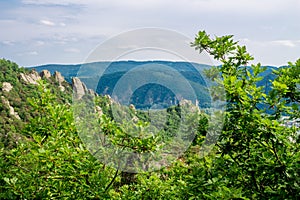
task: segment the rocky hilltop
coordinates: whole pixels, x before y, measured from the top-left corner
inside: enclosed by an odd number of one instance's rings
[[[43,70],[39,73],[34,69],[30,69],[32,70],[28,72],[30,73],[20,73],[19,78],[19,80],[25,82],[23,83],[37,85],[39,81],[43,79],[57,83],[58,83],[58,89],[63,92],[65,91],[65,87],[64,84],[68,84],[69,83],[65,81],[64,75],[63,77],[60,72],[56,71],[52,74],[51,73],[51,72],[47,70]],[[88,94],[97,96],[97,95],[92,89],[88,89],[84,83],[77,77],[72,77],[71,87],[73,88],[75,98],[78,99],[82,98],[85,94]],[[6,82],[3,82],[2,91],[8,91],[8,92],[13,88],[10,83]]]
[[[39,90],[40,82],[44,82],[50,90],[56,97],[55,101],[62,103],[72,104],[72,93],[74,98],[78,99],[82,98],[85,94],[94,95],[98,95],[92,90],[87,88],[86,85],[78,78],[72,76],[71,83],[67,82],[60,72],[56,71],[52,73],[48,70],[43,70],[39,73],[34,69],[29,69],[21,68],[16,64],[7,60],[0,59],[0,137],[1,146],[14,146],[18,140],[22,138],[22,132],[26,126],[27,123],[42,113],[34,111],[34,103],[31,99],[39,99],[42,95]]]

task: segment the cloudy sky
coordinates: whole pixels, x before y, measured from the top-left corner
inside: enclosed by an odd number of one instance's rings
[[[212,35],[218,35],[233,34],[240,43],[246,45],[250,53],[256,58],[255,62],[260,62],[264,65],[283,65],[290,61],[294,61],[300,57],[300,0],[294,0],[117,0],[0,0],[0,56],[14,61],[23,66],[30,66],[51,63],[82,63],[92,50],[98,45],[110,38],[124,32],[139,28],[152,27],[171,29],[187,36],[192,40],[199,30],[205,30]]]

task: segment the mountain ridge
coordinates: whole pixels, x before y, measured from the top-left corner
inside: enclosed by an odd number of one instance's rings
[[[129,60],[127,61],[116,61],[108,62],[110,61],[88,63],[84,64],[48,64],[39,66],[31,67],[40,72],[45,69],[50,71],[52,74],[56,71],[60,71],[65,78],[67,82],[71,83],[72,77],[79,77],[86,85],[89,89],[93,89],[97,93],[101,95],[112,95],[114,89],[117,83],[124,75],[137,67],[144,66],[153,67],[160,66],[174,69],[182,75],[190,84],[196,92],[198,97],[203,104],[199,106],[205,107],[209,106],[210,99],[208,98],[203,99],[204,96],[208,96],[208,93],[204,91],[203,87],[207,87],[206,80],[202,71],[211,67],[211,66],[205,64],[193,63],[181,61],[166,61],[162,60],[140,61]],[[274,70],[278,70],[283,67],[265,66],[266,70],[259,75],[264,78],[256,84],[265,87],[265,93],[268,93],[271,89],[270,81],[274,80],[276,76],[273,73]],[[158,86],[154,86],[142,88],[142,91],[136,93],[137,96],[143,96],[145,92],[151,90],[150,93],[157,91],[161,91]],[[174,98],[174,94],[167,93],[167,88],[162,93],[154,97],[157,99],[169,99],[166,101],[170,101],[170,98]],[[149,103],[144,104],[143,102],[139,102],[138,108],[149,107]],[[130,103],[137,103],[138,97],[132,97],[136,101]],[[165,72],[161,72],[163,76]]]

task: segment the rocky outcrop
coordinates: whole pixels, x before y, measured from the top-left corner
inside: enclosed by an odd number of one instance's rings
[[[54,76],[55,80],[59,83],[60,86],[65,80],[63,76],[62,76],[60,72],[56,71],[54,72]]]
[[[34,70],[32,70],[31,73],[28,74],[20,73],[20,79],[27,83],[37,85],[37,81],[41,79],[41,78],[38,73]]]
[[[130,104],[129,107],[130,109],[135,110],[136,110],[135,106],[132,104]]]
[[[51,74],[50,71],[46,70],[42,70],[40,73],[41,78],[51,79],[49,78],[51,78]]]
[[[10,92],[13,88],[13,86],[8,82],[3,82],[2,87],[2,91],[6,92]]]
[[[104,115],[103,114],[102,108],[100,106],[96,106],[95,109],[96,113],[100,116]]]
[[[191,100],[182,99],[179,103],[180,106],[183,107],[188,108],[190,111],[195,112],[200,112],[200,110],[198,106],[193,104]],[[197,100],[196,103],[198,102]]]
[[[86,94],[94,96],[98,96],[98,94],[91,89],[88,89],[84,83],[77,77],[73,77],[75,78],[72,78],[72,85],[73,89],[75,96],[74,94],[75,99],[80,99]],[[35,70],[32,70],[29,74],[21,73],[20,74],[20,80],[24,81],[26,83],[30,84],[34,84],[36,85],[38,80],[42,78],[49,79],[51,78],[51,74],[50,71],[46,70],[42,70],[39,75]],[[65,91],[65,87],[61,83],[65,82],[65,78],[62,76],[60,72],[56,71],[55,71],[53,75],[54,79],[59,83],[58,87],[61,92]],[[9,83],[5,84],[7,85],[3,84],[2,90],[9,91],[11,90],[10,87]]]
[[[79,100],[80,99],[86,94],[87,94],[88,91],[86,85],[82,82],[81,81],[78,77],[73,77],[72,80],[72,84],[74,96],[74,98]]]
[[[20,79],[24,81],[25,83],[34,84],[36,85],[38,80],[40,80],[42,78],[49,79],[51,78],[51,74],[50,71],[46,70],[42,70],[39,75],[35,70],[32,70],[29,74],[21,73],[20,74]],[[65,80],[63,76],[62,76],[60,72],[55,71],[54,75],[53,76],[55,80],[59,83],[59,85],[58,87],[61,92],[65,91],[65,87],[62,84]]]
[[[112,97],[110,95],[107,94],[103,96],[109,100],[109,104],[111,105],[115,103],[116,103]]]
[[[58,86],[58,87],[60,91],[64,92],[65,91],[65,87],[61,85]]]
[[[65,80],[63,76],[62,76],[60,72],[56,71],[55,70],[53,77],[54,75],[55,80],[59,83],[59,87],[60,91],[63,91],[61,92],[65,91],[65,88],[62,84]]]
[[[17,112],[15,112],[14,108],[10,105],[9,101],[7,99],[6,100],[4,96],[1,96],[2,104],[6,106],[9,110],[9,115],[16,118],[16,119],[21,120],[21,119]]]
[[[97,96],[99,95],[95,92],[93,91],[95,90],[89,89],[88,90],[88,94],[93,96]]]
[[[78,100],[82,98],[83,96],[87,94],[93,96],[97,96],[99,95],[92,90],[93,89],[88,89],[84,83],[82,82],[81,81],[78,77],[73,77],[72,80],[72,84],[74,96],[74,98]]]

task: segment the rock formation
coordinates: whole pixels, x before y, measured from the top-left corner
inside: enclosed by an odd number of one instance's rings
[[[112,97],[110,95],[107,94],[103,96],[109,100],[109,104],[111,105],[115,103],[116,103]]]
[[[132,104],[130,104],[129,107],[130,109],[135,110],[136,110],[135,106]]]
[[[54,76],[55,80],[59,83],[60,86],[65,80],[63,76],[62,76],[60,72],[56,71],[54,72]]]
[[[103,114],[102,108],[100,106],[96,106],[95,109],[96,113],[100,116],[104,115]]]
[[[56,71],[55,70],[53,77],[54,75],[55,80],[59,83],[59,87],[60,91],[63,91],[61,92],[65,91],[65,88],[62,84],[65,80],[63,76],[62,76],[60,72]]]
[[[73,77],[72,80],[72,84],[74,96],[74,98],[79,100],[80,99],[88,92],[86,85],[82,82],[81,81],[78,77]]]
[[[51,78],[51,74],[50,71],[46,70],[42,70],[40,73],[41,78],[51,79],[49,78]]]
[[[194,105],[191,100],[182,99],[179,103],[180,106],[183,107],[188,108],[190,111],[195,112],[199,112],[200,110],[198,106],[199,105]]]
[[[94,91],[92,89],[88,89],[84,83],[77,77],[73,77],[75,78],[72,78],[72,85],[73,89],[75,96],[74,94],[75,99],[80,99],[86,94],[88,94],[94,96],[98,96],[98,94]],[[28,74],[22,73],[20,73],[20,80],[23,80],[25,83],[34,84],[36,85],[38,80],[42,78],[50,79],[51,77],[51,73],[47,70],[42,70],[39,75],[34,69]],[[65,91],[65,87],[61,83],[65,82],[65,78],[62,76],[60,72],[56,71],[55,71],[53,75],[54,79],[59,83],[58,87],[60,91]],[[9,91],[13,88],[12,87],[9,83],[3,83],[2,91]]]
[[[74,96],[74,98],[78,100],[80,99],[86,94],[94,96],[98,96],[98,94],[91,89],[88,89],[84,83],[77,77],[73,77],[72,80],[72,84]]]
[[[20,78],[25,82],[30,84],[34,84],[37,85],[37,81],[41,79],[41,78],[38,73],[34,70],[33,70],[28,74],[20,73]]]
[[[64,92],[65,91],[65,87],[61,85],[58,86],[58,87],[60,91]]]
[[[14,108],[10,105],[9,101],[7,99],[6,100],[4,96],[1,96],[2,104],[6,106],[9,110],[9,115],[13,117],[14,117],[19,120],[21,119],[17,112],[15,112]]]
[[[88,94],[92,95],[93,96],[97,96],[99,95],[95,92],[93,91],[95,90],[89,89],[88,90]]]
[[[13,87],[10,83],[6,82],[3,82],[2,89],[2,91],[9,92],[13,89]]]

